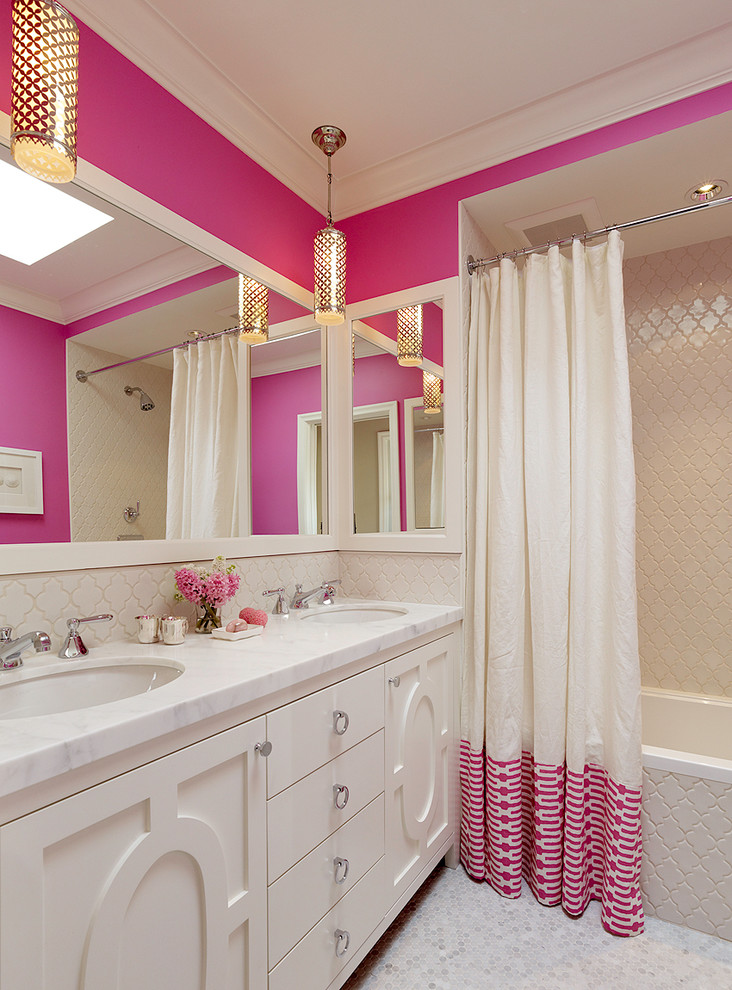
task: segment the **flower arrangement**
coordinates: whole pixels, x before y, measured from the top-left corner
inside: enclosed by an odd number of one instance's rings
[[[200,633],[210,633],[212,629],[221,627],[220,608],[234,596],[239,588],[240,578],[235,572],[236,564],[227,564],[224,556],[216,556],[210,568],[192,564],[175,571],[176,592],[174,597],[176,601],[188,601],[198,606],[201,611],[196,622],[196,631]]]

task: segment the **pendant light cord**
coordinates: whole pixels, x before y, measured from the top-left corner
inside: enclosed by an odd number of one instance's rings
[[[328,153],[327,156],[328,165],[327,184],[327,224],[329,227],[333,225],[331,207],[331,192],[332,180],[331,163],[332,153]]]

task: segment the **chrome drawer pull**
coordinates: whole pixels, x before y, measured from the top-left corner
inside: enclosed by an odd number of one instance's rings
[[[333,786],[334,804],[335,808],[342,810],[346,807],[349,797],[349,788],[345,785],[337,784]]]
[[[348,714],[340,710],[334,710],[333,715],[333,731],[338,735],[343,735],[348,729],[350,722]]]
[[[349,862],[347,858],[335,857],[333,861],[334,867],[334,880],[336,884],[340,884],[344,883],[348,875],[349,869]]]
[[[350,942],[350,932],[339,929],[336,929],[334,934],[335,940],[335,953],[337,957],[342,957],[348,950]]]
[[[398,688],[400,685],[400,678],[399,674],[389,678],[388,681],[389,683]]]
[[[255,744],[254,748],[255,752],[259,752],[262,757],[268,757],[272,751],[272,743],[267,740],[260,743]]]

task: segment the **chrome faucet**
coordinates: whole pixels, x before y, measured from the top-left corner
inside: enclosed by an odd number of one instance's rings
[[[322,582],[320,586],[307,592],[303,592],[302,584],[296,584],[295,593],[289,606],[294,609],[299,609],[308,608],[310,602],[320,598],[320,604],[328,605],[333,603],[337,592],[336,586],[341,584],[341,581],[337,579],[333,579]]]
[[[13,640],[12,635],[12,627],[3,627],[0,631],[0,669],[12,669],[22,666],[21,652],[31,647],[37,652],[45,652],[50,650],[51,644],[49,635],[43,631],[32,631]]]
[[[77,628],[81,622],[108,621],[115,617],[111,614],[103,614],[85,618],[72,618],[67,620],[67,624],[68,630],[66,638],[62,647],[58,654],[61,659],[73,659],[84,656],[88,653],[88,649],[82,640]]]

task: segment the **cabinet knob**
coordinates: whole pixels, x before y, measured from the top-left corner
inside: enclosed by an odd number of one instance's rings
[[[396,675],[388,678],[388,682],[394,686],[398,688],[400,685],[400,675]]]
[[[263,742],[255,744],[254,748],[255,752],[258,752],[262,756],[266,758],[271,754],[272,750],[272,743],[267,740]]]
[[[333,786],[333,794],[334,806],[339,810],[343,810],[347,805],[349,797],[349,788],[345,785],[337,784]]]
[[[334,933],[335,943],[335,953],[337,957],[342,957],[348,950],[350,942],[350,932],[339,929],[336,929]]]
[[[333,731],[338,735],[344,735],[348,728],[350,723],[349,715],[345,712],[340,710],[334,710],[333,715]]]
[[[349,869],[349,860],[341,857],[335,857],[333,861],[334,869],[334,880],[336,884],[340,884],[344,883],[348,875]]]

